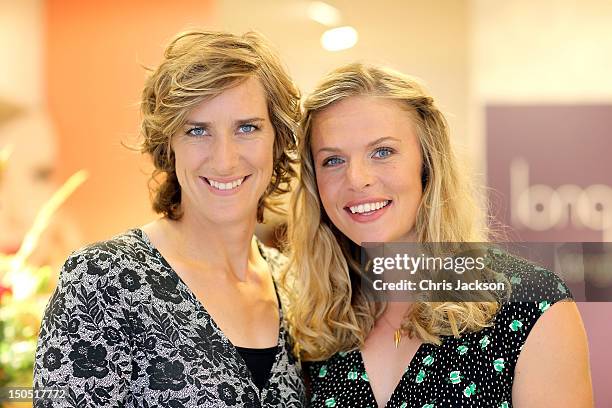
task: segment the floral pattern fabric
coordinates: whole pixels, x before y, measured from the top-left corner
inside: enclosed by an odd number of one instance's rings
[[[572,297],[569,290],[563,282],[554,274],[520,259],[501,253],[493,256],[493,268],[506,274],[512,286],[512,294],[509,302],[504,303],[494,318],[494,324],[477,332],[465,334],[458,338],[443,336],[441,345],[421,344],[387,403],[386,408],[432,408],[461,407],[510,408],[512,404],[512,390],[515,367],[521,350],[529,333],[540,316],[555,302]],[[327,407],[376,408],[377,404],[369,382],[360,351],[354,350],[336,354],[326,361],[304,364],[310,387],[310,407]],[[517,302],[512,299],[533,300]]]
[[[299,363],[292,357],[290,340],[281,315],[277,354],[266,386],[260,391],[254,384],[245,362],[199,301],[155,248],[141,230],[133,229],[108,241],[92,245],[72,254],[62,269],[58,286],[47,307],[41,328],[36,356],[34,383],[37,388],[61,388],[69,390],[65,399],[35,401],[35,407],[166,407],[170,408],[193,407],[303,407],[305,394]],[[260,250],[275,275],[283,261],[281,254],[258,243]]]

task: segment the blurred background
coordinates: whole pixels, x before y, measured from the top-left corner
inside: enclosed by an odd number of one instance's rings
[[[385,64],[421,79],[447,116],[459,154],[488,188],[492,214],[511,240],[612,242],[612,2],[608,0],[505,0],[364,1],[350,0],[309,1],[301,0],[211,0],[149,1],[0,0],[0,385],[30,385],[32,358],[41,314],[55,284],[58,269],[69,252],[86,243],[104,239],[152,219],[146,184],[151,167],[147,159],[121,145],[138,143],[138,102],[145,75],[144,66],[156,66],[168,41],[179,31],[194,27],[242,33],[253,28],[271,39],[301,91],[307,95],[322,75],[341,64],[358,60]],[[612,394],[606,374],[612,361],[612,303],[579,303],[589,338],[596,402],[598,408],[612,405]],[[604,267],[603,286],[611,284],[612,273]],[[260,227],[261,236],[270,236],[272,225]]]

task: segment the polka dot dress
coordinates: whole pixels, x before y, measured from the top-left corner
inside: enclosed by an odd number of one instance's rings
[[[443,337],[441,345],[424,344],[420,346],[386,405],[387,408],[424,408],[459,407],[508,408],[512,406],[512,390],[515,366],[522,348],[529,333],[540,316],[553,304],[563,299],[571,298],[570,291],[556,275],[523,260],[504,254],[497,254],[493,270],[504,271],[512,285],[512,294],[509,302],[504,303],[495,317],[493,325],[478,332],[465,334],[459,338]],[[304,363],[310,386],[310,407],[377,407],[360,351],[355,350],[348,352],[340,352],[325,361]],[[517,302],[512,299],[534,299],[528,302]]]

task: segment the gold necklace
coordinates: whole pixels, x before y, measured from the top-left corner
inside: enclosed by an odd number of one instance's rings
[[[394,331],[394,342],[396,350],[398,348],[402,338],[402,332],[401,325],[399,328],[395,328],[384,315],[381,315],[381,316],[389,327],[391,327]]]

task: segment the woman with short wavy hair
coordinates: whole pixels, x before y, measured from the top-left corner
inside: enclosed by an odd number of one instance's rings
[[[155,168],[152,181],[153,207],[162,217],[146,225],[76,251],[65,263],[58,286],[44,315],[36,357],[35,387],[66,389],[65,399],[54,401],[54,406],[105,406],[228,407],[232,406],[297,407],[303,406],[304,388],[298,366],[293,356],[273,278],[284,261],[278,252],[265,246],[253,235],[256,223],[263,220],[263,208],[275,209],[273,200],[286,191],[293,173],[290,154],[295,148],[295,129],[300,116],[298,91],[263,36],[253,32],[240,36],[220,32],[192,31],[178,35],[166,49],[162,63],[150,74],[142,94],[142,151],[152,157]]]
[[[291,327],[297,351],[306,363],[312,406],[363,407],[430,407],[587,406],[591,398],[585,336],[573,302],[556,302],[570,297],[566,287],[552,274],[535,283],[534,266],[511,256],[487,253],[489,270],[502,276],[515,276],[513,294],[521,288],[542,301],[528,303],[481,301],[450,301],[376,302],[367,286],[359,261],[363,242],[461,243],[486,241],[486,232],[475,193],[453,155],[446,119],[415,79],[386,68],[353,63],[330,72],[304,102],[304,112],[299,134],[300,176],[291,204],[292,211],[288,232],[292,257],[285,283],[291,286]],[[572,358],[558,358],[571,350]]]

